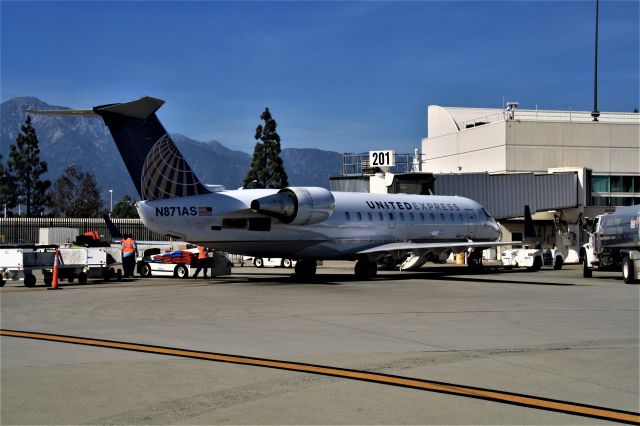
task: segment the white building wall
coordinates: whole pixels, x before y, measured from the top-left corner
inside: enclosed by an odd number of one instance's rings
[[[488,124],[439,136],[422,139],[422,150],[424,159],[422,171],[436,173],[504,172],[506,168],[506,140],[505,131],[506,121]]]

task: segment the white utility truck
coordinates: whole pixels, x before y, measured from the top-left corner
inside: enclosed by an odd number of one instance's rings
[[[621,271],[625,283],[637,283],[640,277],[640,205],[619,207],[613,212],[597,216],[593,219],[586,218],[584,222],[584,230],[588,233],[589,239],[588,243],[584,244],[581,250],[580,260],[583,264],[583,274],[585,278],[591,277],[594,269],[600,270]]]

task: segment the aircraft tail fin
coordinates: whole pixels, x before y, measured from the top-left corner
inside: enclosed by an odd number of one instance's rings
[[[120,231],[112,221],[108,215],[104,214],[103,217],[104,220],[112,240],[122,240],[123,236]]]
[[[136,189],[143,200],[155,200],[210,193],[198,179],[160,122],[155,113],[165,102],[162,100],[150,97],[143,97],[135,101],[97,106],[90,110],[57,110],[49,111],[27,110],[31,113],[53,115],[98,116],[102,118],[110,131]]]

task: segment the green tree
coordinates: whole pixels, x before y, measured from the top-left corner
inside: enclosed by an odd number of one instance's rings
[[[102,201],[100,195],[100,190],[96,182],[95,176],[89,172],[85,172],[78,166],[74,165],[66,168],[64,174],[58,177],[54,182],[51,193],[52,207],[52,211],[55,216],[76,217],[100,217],[103,212]]]
[[[16,139],[16,143],[10,146],[10,150],[8,164],[8,172],[13,178],[13,189],[18,202],[26,204],[26,215],[29,217],[43,214],[50,201],[47,192],[52,183],[48,180],[41,180],[41,176],[47,172],[47,166],[46,162],[40,160],[40,153],[39,144],[35,130],[31,124],[31,117],[27,116],[25,121],[21,128],[21,132]]]
[[[125,195],[122,200],[117,203],[114,207],[112,211],[110,216],[113,218],[139,218],[137,210],[135,207],[135,201],[129,195]]]
[[[288,186],[288,178],[280,155],[281,151],[280,137],[276,131],[277,124],[267,107],[260,117],[264,121],[264,125],[261,124],[256,127],[255,139],[258,140],[255,147],[251,167],[242,183],[245,188],[282,188]]]
[[[10,209],[16,206],[16,194],[14,189],[13,178],[5,167],[2,161],[2,155],[0,155],[0,208],[4,208],[6,204],[6,208]]]

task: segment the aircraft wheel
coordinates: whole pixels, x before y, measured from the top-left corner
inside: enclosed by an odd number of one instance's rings
[[[174,271],[174,276],[178,277],[179,278],[188,278],[189,272],[188,273],[188,268],[184,265],[177,265]]]
[[[140,275],[143,277],[150,277],[152,274],[150,266],[148,263],[144,262],[141,267],[140,270]]]
[[[622,269],[623,279],[625,283],[629,284],[633,284],[637,282],[635,275],[634,265],[632,260],[628,256],[623,259]]]
[[[292,262],[291,259],[285,258],[283,260],[282,258],[281,266],[284,268],[290,268],[292,266]]]
[[[361,259],[356,262],[355,269],[355,275],[357,279],[363,280],[367,280],[373,277],[377,274],[377,264],[366,259]]]
[[[32,274],[28,273],[30,274],[25,274],[24,279],[24,286],[27,287],[34,287],[36,283],[36,277]]]
[[[306,280],[312,279],[316,273],[316,262],[313,260],[301,260],[296,263],[295,269],[295,276],[301,279]]]
[[[558,270],[562,269],[563,264],[563,260],[562,257],[557,257],[555,262],[553,266],[553,267],[554,270]]]
[[[261,258],[254,258],[254,262],[255,267],[260,268],[262,268],[264,265],[263,259]]]

